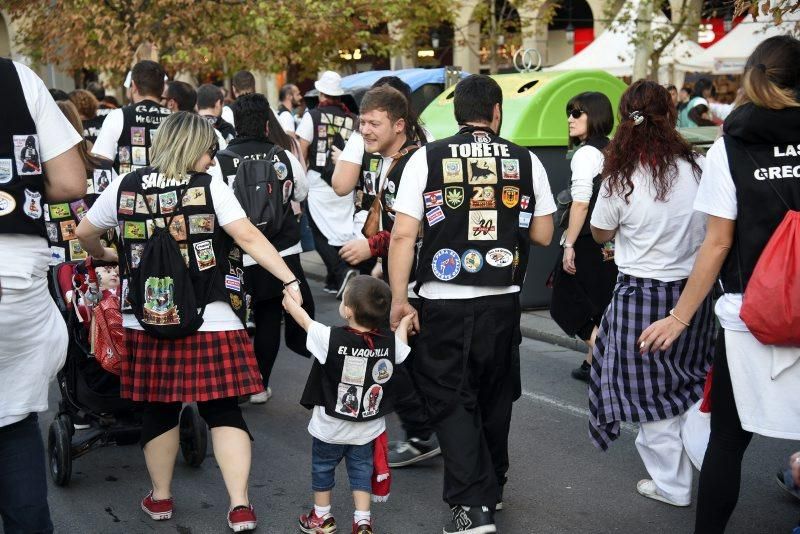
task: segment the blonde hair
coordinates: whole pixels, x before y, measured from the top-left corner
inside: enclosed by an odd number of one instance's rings
[[[213,128],[205,119],[194,113],[183,111],[170,114],[160,125],[151,146],[151,165],[168,179],[182,180],[188,177],[194,171],[194,167],[197,162],[217,141]]]
[[[800,107],[798,100],[798,83],[800,79],[797,72],[800,59],[800,41],[790,36],[785,35],[772,37],[762,42],[752,53],[745,66],[745,70],[742,80],[743,91],[737,103],[742,104],[750,102],[759,107],[776,110],[796,107]]]
[[[150,41],[145,41],[138,46],[134,53],[133,57],[132,66],[143,60],[148,60],[156,62],[159,62],[158,46],[154,43]]]

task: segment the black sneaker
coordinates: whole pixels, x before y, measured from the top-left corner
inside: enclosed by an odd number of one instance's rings
[[[452,519],[443,529],[443,534],[459,533],[474,534],[488,534],[497,532],[490,509],[486,506],[476,506],[472,507],[466,506],[458,505],[451,508],[452,514]]]
[[[576,368],[571,371],[571,375],[574,379],[582,381],[588,383],[590,379],[590,374],[591,364],[590,364],[584,360],[579,368]]]
[[[323,289],[324,292],[330,294],[334,294],[338,293],[338,287],[332,284],[328,285],[326,284]]]
[[[348,283],[353,277],[358,275],[360,272],[354,269],[349,269],[345,275],[341,284],[336,293],[336,298],[341,299],[345,289]]]
[[[436,435],[432,434],[426,441],[419,438],[413,437],[406,441],[390,443],[388,461],[389,467],[396,468],[407,466],[441,454],[441,450]]]

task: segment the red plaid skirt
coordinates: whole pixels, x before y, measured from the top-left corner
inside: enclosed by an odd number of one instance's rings
[[[126,329],[127,358],[121,361],[121,397],[137,401],[160,402],[184,402],[203,401],[258,393],[264,390],[255,355],[245,330],[221,331],[199,331],[185,338],[174,340],[158,339],[140,330]]]

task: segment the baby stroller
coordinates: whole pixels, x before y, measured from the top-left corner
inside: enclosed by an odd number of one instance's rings
[[[69,346],[65,365],[57,376],[61,399],[58,406],[58,413],[50,425],[48,435],[48,461],[51,477],[57,486],[67,486],[70,480],[73,460],[95,449],[109,445],[126,445],[138,442],[141,430],[141,411],[134,402],[119,397],[120,385],[118,376],[105,370],[93,355],[90,328],[94,308],[102,294],[97,285],[95,266],[107,265],[90,259],[79,262],[66,262],[51,268],[51,291],[67,325],[69,336]],[[180,418],[180,445],[183,457],[188,464],[195,467],[202,464],[207,452],[207,427],[194,404],[187,404],[182,410]],[[75,423],[89,426],[76,433]]]

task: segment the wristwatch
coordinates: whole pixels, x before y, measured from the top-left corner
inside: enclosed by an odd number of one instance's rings
[[[573,245],[574,244],[565,242],[562,246],[564,247],[562,248],[573,248]]]

